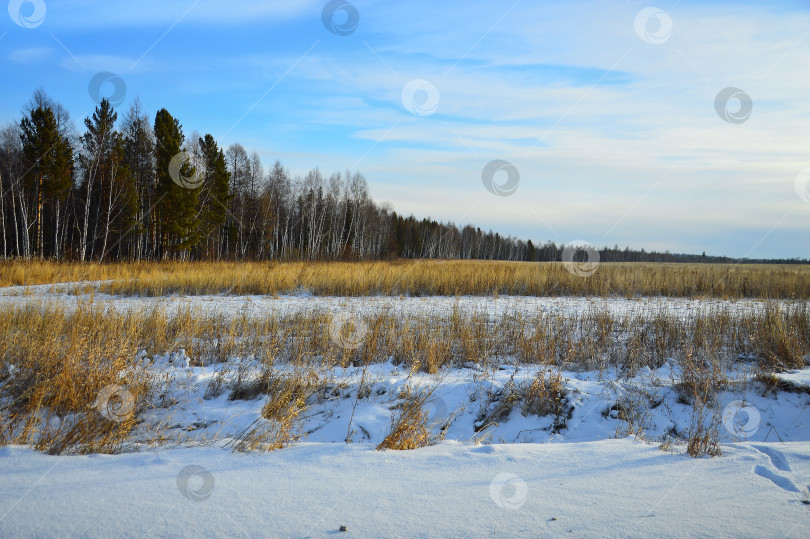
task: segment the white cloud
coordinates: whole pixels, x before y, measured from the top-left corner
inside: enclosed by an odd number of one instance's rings
[[[75,57],[67,56],[61,60],[60,65],[63,68],[72,71],[94,73],[101,71],[107,71],[112,72],[124,77],[132,73],[140,73],[157,69],[157,65],[148,58],[143,60],[133,67],[137,59],[132,57],[98,54],[81,54]]]
[[[31,47],[29,48],[25,48],[13,49],[8,55],[8,59],[16,63],[23,64],[30,64],[39,63],[47,59],[53,54],[54,50],[50,47]]]

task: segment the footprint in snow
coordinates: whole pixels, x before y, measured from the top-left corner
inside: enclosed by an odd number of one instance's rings
[[[789,492],[801,492],[798,488],[789,478],[779,475],[765,467],[759,465],[754,468],[754,473],[764,478],[768,479],[781,488]]]
[[[769,480],[779,487],[788,492],[799,493],[803,491],[788,477],[779,474],[771,468],[761,465],[757,465],[754,469],[754,473],[764,478]],[[770,465],[777,470],[792,474],[792,470],[784,454],[780,451],[770,447],[753,445],[752,447],[769,458]]]
[[[775,449],[765,446],[761,446],[753,445],[755,449],[768,456],[773,466],[782,471],[786,472],[790,472],[792,471],[783,453]]]

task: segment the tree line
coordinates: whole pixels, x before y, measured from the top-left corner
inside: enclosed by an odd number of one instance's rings
[[[79,133],[65,108],[39,89],[23,109],[22,118],[0,130],[0,243],[2,258],[42,258],[83,261],[140,260],[349,260],[395,258],[426,258],[549,261],[560,260],[563,246],[550,242],[541,245],[474,227],[398,215],[388,204],[372,201],[365,178],[357,170],[325,175],[316,167],[303,176],[292,177],[278,160],[266,171],[256,151],[249,154],[238,142],[222,149],[211,134],[185,136],[180,121],[163,108],[150,119],[137,98],[121,117],[106,98],[99,103],[91,117],[83,118],[83,133]],[[599,251],[602,261],[729,262],[729,258],[637,251],[605,247]]]

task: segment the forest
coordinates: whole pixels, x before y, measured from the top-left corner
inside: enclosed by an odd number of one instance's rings
[[[545,261],[561,260],[563,245],[552,242],[535,243],[475,227],[397,214],[388,203],[374,202],[363,174],[349,170],[325,175],[316,167],[302,176],[292,177],[279,160],[267,170],[256,151],[250,153],[238,142],[222,149],[211,134],[185,136],[181,122],[166,109],[157,110],[152,120],[137,98],[120,116],[107,99],[100,100],[91,118],[83,118],[81,133],[63,105],[38,88],[23,109],[20,120],[0,129],[0,240],[3,258],[41,258],[76,261],[165,260],[370,260],[392,258],[422,258]],[[725,257],[651,252],[614,246],[598,249],[602,262],[746,262]],[[807,262],[797,260],[768,262]]]

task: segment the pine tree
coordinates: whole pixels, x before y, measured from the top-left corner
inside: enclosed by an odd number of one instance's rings
[[[87,117],[84,121],[87,132],[81,139],[84,151],[81,157],[84,173],[84,180],[82,186],[82,194],[84,202],[79,250],[79,259],[83,262],[88,254],[88,238],[91,221],[91,214],[95,214],[94,225],[94,230],[97,234],[98,214],[101,204],[102,185],[96,182],[97,178],[101,184],[110,177],[113,153],[118,135],[113,127],[117,119],[117,114],[107,99],[103,99],[96,108],[91,119]],[[95,232],[89,240],[91,244],[95,242]]]
[[[199,228],[196,221],[197,202],[199,187],[189,188],[176,183],[170,175],[169,167],[173,158],[180,153],[184,140],[181,124],[164,108],[157,112],[154,123],[156,176],[157,180],[158,216],[159,256],[165,259],[179,255],[182,259],[187,257],[188,253],[200,240]],[[190,178],[197,172],[191,163],[185,162],[180,171],[183,177]]]
[[[45,244],[44,231],[48,216],[54,227],[54,239],[51,253],[58,258],[60,202],[64,200],[72,185],[73,150],[66,136],[61,133],[52,106],[45,102],[30,111],[29,115],[23,118],[20,124],[24,158],[28,171],[24,178],[25,186],[34,193],[35,218],[34,223],[36,228],[34,249],[42,259],[45,255]],[[50,205],[51,215],[46,215],[46,204]]]

